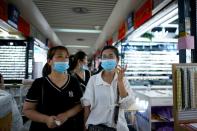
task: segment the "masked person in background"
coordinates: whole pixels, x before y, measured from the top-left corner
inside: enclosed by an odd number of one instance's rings
[[[83,92],[84,92],[87,84],[90,77],[90,72],[87,65],[88,63],[87,57],[86,53],[82,51],[79,51],[73,56],[72,61],[70,64],[70,70],[71,74],[75,76],[78,80],[79,81]]]
[[[78,51],[75,55],[74,54],[70,60],[70,74],[75,77],[76,77],[79,83],[80,83],[81,90],[84,94],[86,87],[86,86],[90,77],[90,70],[89,72],[87,64],[88,62],[86,53],[82,51]],[[81,112],[77,114],[77,119],[76,117],[78,124],[75,125],[79,125],[79,128],[83,130],[84,128],[84,119],[83,121],[84,115],[83,117],[84,111],[82,110]]]
[[[91,77],[87,85],[86,90],[81,100],[82,104],[83,104],[85,112],[84,113],[84,120],[86,123],[86,129],[88,129],[88,131],[105,131],[103,130],[112,131],[129,131],[126,120],[125,121],[124,109],[128,109],[129,106],[133,103],[134,103],[134,94],[130,87],[128,82],[124,76],[124,75],[126,68],[118,67],[119,56],[117,48],[113,46],[105,46],[102,51],[101,54],[101,65],[103,69],[101,72]]]
[[[27,94],[23,109],[25,116],[32,120],[31,126],[30,127],[30,131],[64,131],[62,130],[69,131],[80,131],[80,129],[76,129],[76,124],[74,120],[77,113],[81,111],[80,99],[82,95],[80,90],[80,86],[76,79],[68,74],[67,75],[67,70],[69,66],[68,60],[69,56],[68,50],[62,46],[51,47],[48,52],[47,59],[47,63],[44,70],[45,77],[39,78],[34,81],[32,85]]]

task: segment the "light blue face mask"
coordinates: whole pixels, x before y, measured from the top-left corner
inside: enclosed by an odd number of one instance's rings
[[[67,62],[54,62],[53,66],[52,66],[54,71],[58,72],[59,73],[65,73],[66,71],[69,67],[69,63]]]
[[[81,68],[82,71],[89,70],[89,69],[87,65],[83,65]]]
[[[101,61],[101,65],[105,71],[112,71],[114,68],[115,70],[115,68],[117,64],[115,59],[106,59],[108,60],[103,60]]]

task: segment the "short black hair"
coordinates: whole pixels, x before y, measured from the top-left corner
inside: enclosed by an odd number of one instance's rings
[[[101,57],[103,52],[104,51],[108,49],[111,49],[114,53],[118,60],[119,60],[119,53],[118,49],[114,46],[113,46],[107,45],[109,46],[104,46],[101,52]]]

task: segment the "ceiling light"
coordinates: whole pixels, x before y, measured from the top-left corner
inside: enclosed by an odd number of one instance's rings
[[[93,27],[97,30],[100,30],[101,26],[95,26]]]
[[[86,14],[90,11],[86,8],[84,7],[76,7],[72,8],[72,11],[77,14]]]
[[[75,40],[80,41],[84,41],[84,39],[82,38],[78,38]]]
[[[15,44],[12,42],[10,42],[9,45],[13,46]]]
[[[68,48],[90,48],[90,46],[77,45],[64,45]]]
[[[177,39],[171,38],[152,38],[151,40],[147,38],[137,37],[139,38],[131,39],[133,40],[128,40],[128,42],[151,42],[147,44],[149,44],[150,46],[151,43],[152,42],[165,42],[176,43],[179,41]],[[143,44],[144,46],[144,43]]]
[[[68,29],[58,28],[54,28],[52,29],[56,32],[62,32],[75,33],[101,33],[101,30],[94,30],[80,29]]]

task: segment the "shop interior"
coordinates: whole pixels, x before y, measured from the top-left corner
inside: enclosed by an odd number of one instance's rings
[[[179,35],[178,6],[177,1],[166,0],[163,3],[156,7],[152,10],[152,17],[145,22],[136,29],[132,28],[128,29],[123,39],[119,40],[113,41],[113,45],[118,48],[120,55],[119,65],[123,67],[128,66],[124,76],[128,79],[131,88],[136,92],[136,103],[124,112],[127,119],[128,127],[129,125],[137,131],[167,131],[180,130],[179,125],[187,123],[192,120],[191,126],[196,123],[197,113],[196,88],[193,89],[195,82],[195,74],[197,71],[197,64],[179,64],[179,52],[178,47]],[[43,38],[35,28],[31,27],[34,35],[33,37],[28,37],[22,32],[13,27],[18,26],[11,22],[11,25],[0,19],[0,73],[4,76],[5,90],[10,93],[15,100],[21,116],[23,117],[22,108],[25,96],[34,79],[42,76],[42,69],[47,60],[47,52],[50,47],[50,43],[48,39]],[[89,62],[93,66],[92,70],[98,67],[100,60],[100,56],[94,52],[96,57],[91,57]],[[191,61],[191,50],[187,50],[187,59]],[[184,80],[191,77],[191,80]],[[187,102],[189,98],[191,102]]]

